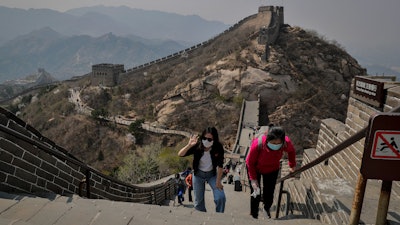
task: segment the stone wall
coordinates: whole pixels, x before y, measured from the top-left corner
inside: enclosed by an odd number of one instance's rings
[[[348,224],[355,186],[356,187],[363,155],[365,138],[351,145],[345,149],[331,157],[327,160],[302,173],[301,178],[302,184],[305,188],[296,188],[296,185],[289,184],[289,192],[296,196],[296,203],[307,209],[307,216],[313,218],[317,218],[326,223],[333,224]],[[359,131],[368,126],[370,117],[376,113],[387,112],[400,105],[400,83],[387,80],[385,83],[385,99],[381,107],[374,106],[359,99],[353,92],[354,88],[352,86],[348,104],[347,118],[344,123],[330,118],[322,120],[319,132],[318,142],[315,149],[305,149],[303,165],[307,164],[346,140]],[[369,221],[374,221],[379,194],[380,184],[379,180],[369,180],[368,183],[366,196],[368,203],[364,203],[364,209],[373,211],[368,213],[364,213],[361,218],[364,222]],[[391,207],[397,207],[399,206],[393,204],[400,195],[400,182],[394,180],[392,188],[392,196]],[[396,208],[388,209],[394,211]]]
[[[0,191],[16,193],[30,193],[39,195],[50,192],[62,195],[77,194],[91,198],[99,198],[120,201],[125,201],[155,204],[163,204],[164,200],[171,199],[175,194],[175,183],[173,176],[162,179],[152,184],[138,185],[133,185],[122,182],[101,173],[82,162],[71,155],[64,149],[42,135],[36,130],[7,110],[0,108]]]
[[[385,84],[386,96],[383,107],[377,107],[364,102],[356,98],[355,94],[353,92],[353,86],[352,86],[348,104],[347,117],[345,123],[331,119],[326,119],[322,121],[316,150],[319,156],[324,153],[364,128],[368,126],[370,117],[375,114],[381,112],[387,112],[400,105],[400,83],[394,82],[388,80]],[[322,170],[332,172],[338,177],[348,180],[357,181],[358,174],[364,150],[365,137],[340,153],[330,158],[326,165],[319,165],[325,168]],[[316,166],[315,172],[320,169]]]
[[[102,64],[97,64],[92,66],[92,68],[91,81],[92,85],[101,85],[109,87],[114,87],[117,83],[119,78],[119,74],[125,72],[123,64],[112,64],[104,63]]]
[[[272,14],[271,19],[269,26],[262,27],[259,32],[258,43],[262,44],[267,46],[275,42],[278,37],[280,30],[280,29],[283,24],[284,17],[283,12],[283,7],[264,6],[259,8],[259,13],[262,13],[267,11],[271,11]]]
[[[198,50],[207,46],[214,41],[223,35],[236,29],[240,27],[244,23],[248,21],[257,17],[257,14],[246,17],[237,23],[233,25],[223,32],[216,36],[208,40],[190,47],[179,52],[174,53],[165,57],[131,68],[127,69],[123,75],[132,75],[133,73],[142,72],[142,70],[144,74],[145,69],[155,64],[166,63],[171,63],[172,60],[180,59],[183,60],[187,57],[187,55],[196,50]],[[259,13],[262,13],[266,11],[271,11],[276,23],[282,25],[284,21],[283,7],[266,6],[259,8]],[[266,25],[266,32],[267,36],[262,37],[266,38],[271,41],[271,40],[275,41],[278,36],[279,32],[280,26],[275,26],[277,25],[271,23],[269,26],[274,26],[274,29],[267,29]],[[265,42],[262,43],[265,44]]]

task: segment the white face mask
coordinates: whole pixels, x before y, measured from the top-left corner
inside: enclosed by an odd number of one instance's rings
[[[213,141],[203,140],[202,141],[202,145],[203,143],[204,147],[208,148],[212,146],[213,145]]]

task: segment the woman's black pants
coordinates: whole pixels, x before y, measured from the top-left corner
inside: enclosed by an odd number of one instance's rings
[[[268,211],[272,205],[274,196],[274,192],[279,171],[279,170],[270,173],[264,174],[257,174],[257,179],[260,186],[261,191],[261,195],[257,195],[255,199],[252,195],[250,198],[250,202],[251,214],[254,218],[258,218],[259,206],[259,204],[261,200],[261,196],[262,196],[264,204],[264,208],[267,212]],[[249,181],[251,193],[254,191],[249,179]],[[260,181],[262,176],[262,186]]]

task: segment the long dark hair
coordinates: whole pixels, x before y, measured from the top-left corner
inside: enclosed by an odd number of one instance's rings
[[[209,133],[212,134],[213,138],[214,144],[218,144],[220,143],[219,138],[218,132],[216,128],[214,127],[206,127],[208,128],[204,129],[201,135],[200,139],[202,140],[205,136],[205,134]],[[204,147],[201,143],[200,145],[202,149]]]

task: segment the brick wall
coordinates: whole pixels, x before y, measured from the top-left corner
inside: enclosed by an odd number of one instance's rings
[[[322,120],[319,135],[318,142],[316,148],[316,154],[319,156],[345,140],[368,125],[370,117],[375,114],[381,112],[386,112],[400,105],[400,83],[392,82],[388,81],[387,93],[383,107],[379,108],[372,106],[357,99],[351,91],[348,103],[347,117],[345,123],[332,119],[328,119]],[[363,154],[365,137],[358,142],[353,144],[341,152],[330,158],[328,162],[324,164],[316,166],[312,171],[318,176],[327,177],[337,177],[354,182],[357,180]],[[325,174],[321,174],[319,171],[324,171]]]
[[[11,192],[16,193],[20,192],[38,194],[50,192],[62,195],[77,194],[91,198],[101,198],[119,201],[126,201],[157,204],[161,204],[167,199],[171,199],[175,192],[175,183],[173,177],[168,177],[153,184],[148,184],[145,186],[127,184],[114,179],[103,174],[94,169],[72,156],[64,149],[42,135],[36,130],[5,109],[0,108],[0,191]]]
[[[297,202],[302,203],[313,218],[318,218],[322,221],[331,224],[348,224],[350,212],[345,212],[344,208],[352,209],[350,200],[347,206],[343,206],[345,200],[342,198],[338,201],[331,199],[329,191],[319,190],[317,182],[325,180],[338,180],[343,181],[351,187],[356,187],[363,155],[365,138],[351,145],[342,151],[329,158],[325,163],[321,163],[302,173],[301,178],[303,185],[306,185],[307,192],[293,188],[293,184],[289,185],[290,192],[298,195]],[[307,164],[346,140],[359,131],[368,126],[369,120],[371,116],[377,113],[390,111],[400,105],[400,83],[390,82],[384,87],[387,87],[385,100],[383,107],[379,108],[359,100],[351,92],[349,98],[347,116],[345,123],[330,118],[321,121],[317,146],[315,149],[309,149],[305,150],[303,165]],[[380,185],[379,181],[375,180],[369,180],[367,189],[372,190],[376,190],[368,193],[375,196],[380,195],[378,189]],[[391,192],[393,198],[398,198],[400,195],[400,182],[394,181]],[[307,193],[314,193],[315,196],[320,195],[311,201],[307,201]],[[319,210],[315,210],[314,206],[324,206]],[[336,202],[342,202],[341,206]],[[364,215],[364,219],[369,216]],[[372,195],[367,197],[371,199]],[[314,201],[314,204],[309,203]]]
[[[306,217],[318,219],[325,223],[332,224],[348,224],[354,191],[359,175],[360,168],[363,155],[365,138],[363,138],[359,141],[352,144],[347,148],[332,156],[327,160],[303,172],[299,181],[287,182],[287,188],[293,199],[292,204],[295,210],[301,211]],[[303,165],[305,165],[321,156],[345,141],[368,125],[370,117],[375,114],[381,112],[387,112],[400,105],[400,83],[388,80],[385,83],[385,98],[383,106],[379,107],[370,104],[360,100],[355,96],[351,88],[346,119],[344,123],[340,121],[330,118],[321,121],[317,145],[315,149],[306,149],[304,152]],[[367,186],[368,204],[377,204],[379,194],[380,182],[377,180],[369,180]],[[400,182],[394,180],[391,192],[393,199],[400,197]],[[362,220],[367,221],[373,221],[376,219],[371,217],[370,212],[366,212],[362,216]],[[337,194],[334,190],[335,186],[339,191],[343,184],[346,188],[346,193]],[[364,208],[368,211],[369,207],[373,208],[373,214],[376,214],[376,205],[372,206],[364,204]],[[393,205],[388,209],[395,212],[397,206]],[[392,204],[398,200],[391,200]]]

